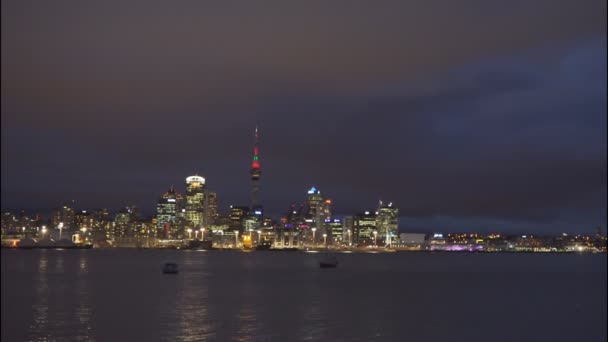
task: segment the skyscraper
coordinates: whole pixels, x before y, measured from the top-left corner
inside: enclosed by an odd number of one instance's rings
[[[381,200],[377,211],[376,222],[379,238],[384,241],[386,246],[390,246],[392,242],[392,239],[398,237],[398,209],[394,207],[392,202],[389,202],[386,206]]]
[[[231,206],[230,209],[230,229],[234,230],[243,231],[243,221],[248,214],[249,212],[249,208],[247,207],[243,207]]]
[[[311,224],[310,226],[318,229],[323,226],[322,215],[323,210],[322,205],[323,201],[323,197],[320,191],[313,186],[307,193],[305,221]]]
[[[186,177],[186,194],[185,217],[189,224],[193,226],[196,229],[203,225],[204,217],[205,181],[203,177],[197,175]]]
[[[376,215],[374,212],[366,211],[355,216],[354,221],[353,243],[359,246],[366,246],[371,245],[376,243],[377,226]]]
[[[168,230],[175,231],[175,225],[178,213],[181,212],[183,205],[183,199],[182,195],[176,192],[172,185],[169,191],[162,195],[157,204],[157,229],[163,231],[166,227],[170,229]]]
[[[205,206],[204,210],[205,216],[204,224],[207,226],[215,224],[217,219],[219,215],[218,211],[217,198],[217,193],[213,192],[207,192],[205,198]]]
[[[254,145],[253,158],[250,172],[251,178],[251,205],[250,207],[253,211],[258,205],[258,197],[260,182],[261,171],[259,155],[259,136],[258,127],[256,126],[254,139]]]

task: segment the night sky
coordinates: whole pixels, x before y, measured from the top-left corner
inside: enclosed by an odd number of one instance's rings
[[[263,1],[42,1],[2,0],[2,192],[2,209],[46,212],[73,199],[81,210],[105,207],[115,210],[132,202],[151,215],[159,196],[173,184],[183,192],[186,176],[197,173],[206,177],[208,190],[217,191],[221,209],[249,203],[249,172],[255,124],[260,123],[262,178],[260,198],[269,214],[281,216],[292,202],[302,202],[313,184],[334,201],[335,213],[348,214],[375,208],[379,199],[394,202],[400,209],[402,231],[444,230],[588,232],[607,223],[607,91],[606,0],[447,1]]]

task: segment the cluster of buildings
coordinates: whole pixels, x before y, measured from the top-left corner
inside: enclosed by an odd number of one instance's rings
[[[207,189],[206,179],[199,175],[193,175],[185,178],[185,190],[182,194],[172,186],[157,200],[155,216],[143,218],[137,206],[127,206],[113,214],[107,209],[89,210],[76,210],[74,204],[66,204],[55,210],[49,219],[43,220],[38,216],[32,217],[23,212],[17,214],[2,212],[1,230],[3,239],[15,239],[20,238],[61,240],[68,237],[75,241],[89,241],[98,247],[109,246],[142,246],[157,247],[182,246],[194,241],[207,242],[220,247],[247,247],[264,246],[278,248],[314,248],[326,246],[330,248],[366,248],[387,247],[393,249],[420,250],[526,250],[537,251],[564,248],[590,248],[597,245],[597,239],[562,236],[550,239],[533,236],[509,237],[501,235],[453,234],[399,234],[399,210],[393,203],[380,201],[376,208],[350,216],[336,217],[332,214],[333,201],[325,196],[314,186],[305,193],[304,202],[291,204],[281,218],[274,219],[265,215],[264,208],[259,201],[261,171],[259,143],[259,133],[256,126],[251,166],[249,170],[250,182],[250,202],[248,206],[230,206],[229,211],[221,214],[218,208],[217,193]]]

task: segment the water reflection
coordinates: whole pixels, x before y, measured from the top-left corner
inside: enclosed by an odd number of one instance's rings
[[[253,339],[256,335],[256,314],[254,310],[253,304],[255,296],[252,290],[252,285],[250,280],[248,277],[247,281],[242,284],[243,288],[240,300],[240,309],[237,318],[238,329],[237,329],[236,340],[245,342],[246,341],[253,341]]]
[[[302,340],[326,340],[327,324],[327,319],[326,314],[323,310],[323,301],[322,290],[326,287],[321,284],[321,280],[318,273],[315,274],[316,280],[312,282],[312,286],[308,286],[305,296],[312,299],[303,303],[299,310],[302,318],[298,327],[298,337]]]
[[[75,313],[75,318],[78,323],[74,338],[78,341],[95,341],[94,335],[92,331],[93,330],[91,324],[93,313],[92,309],[90,305],[86,272],[87,274],[87,257],[82,251],[79,256],[79,267],[75,293],[78,304]]]
[[[33,316],[33,321],[30,327],[30,341],[49,341],[51,336],[49,332],[48,325],[49,316],[48,295],[48,254],[46,250],[42,250],[40,254],[38,265],[38,270],[35,282],[35,288],[36,298],[35,302],[32,306]]]
[[[167,334],[164,339],[172,341],[174,340],[187,341],[200,341],[215,337],[216,334],[214,324],[209,320],[208,305],[208,291],[206,277],[206,258],[200,253],[184,253],[186,260],[180,267],[180,273],[175,277],[164,277],[168,285],[167,290],[171,289],[174,291],[173,295],[169,294],[166,299],[174,298],[171,312],[166,313],[167,325],[163,331],[168,331],[173,333],[178,332],[177,336]]]

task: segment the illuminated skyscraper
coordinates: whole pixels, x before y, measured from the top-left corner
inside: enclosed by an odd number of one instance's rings
[[[256,126],[254,139],[254,145],[253,158],[250,172],[251,178],[251,204],[250,208],[254,208],[258,207],[258,196],[260,184],[261,169],[260,165],[259,148],[259,136],[258,127]]]
[[[205,179],[197,175],[186,177],[186,194],[185,217],[189,224],[196,228],[201,227],[204,222],[204,211],[205,189]]]
[[[376,224],[378,232],[378,238],[383,241],[386,246],[390,246],[392,239],[398,238],[398,209],[394,207],[392,202],[389,202],[387,206],[380,200],[379,205],[376,217]]]
[[[309,223],[311,227],[319,228],[322,226],[321,215],[323,198],[320,191],[313,186],[307,193],[307,198],[305,206],[305,220]]]
[[[175,225],[178,213],[181,212],[183,205],[183,199],[182,195],[176,192],[172,186],[169,191],[162,195],[157,204],[157,229],[162,231],[163,230],[168,230],[173,231],[176,229]]]
[[[241,207],[231,206],[230,209],[230,222],[229,226],[231,230],[237,230],[242,232],[243,230],[243,222],[245,218],[248,214],[249,212],[249,208],[247,207]]]
[[[366,211],[366,212],[359,214],[355,216],[354,221],[353,243],[360,246],[366,246],[374,244],[376,241],[376,237],[373,232],[377,232],[376,214],[374,212]]]
[[[218,213],[217,196],[216,192],[208,192],[205,196],[205,206],[204,210],[205,216],[205,220],[204,224],[208,226],[210,225],[214,225],[219,215]]]

